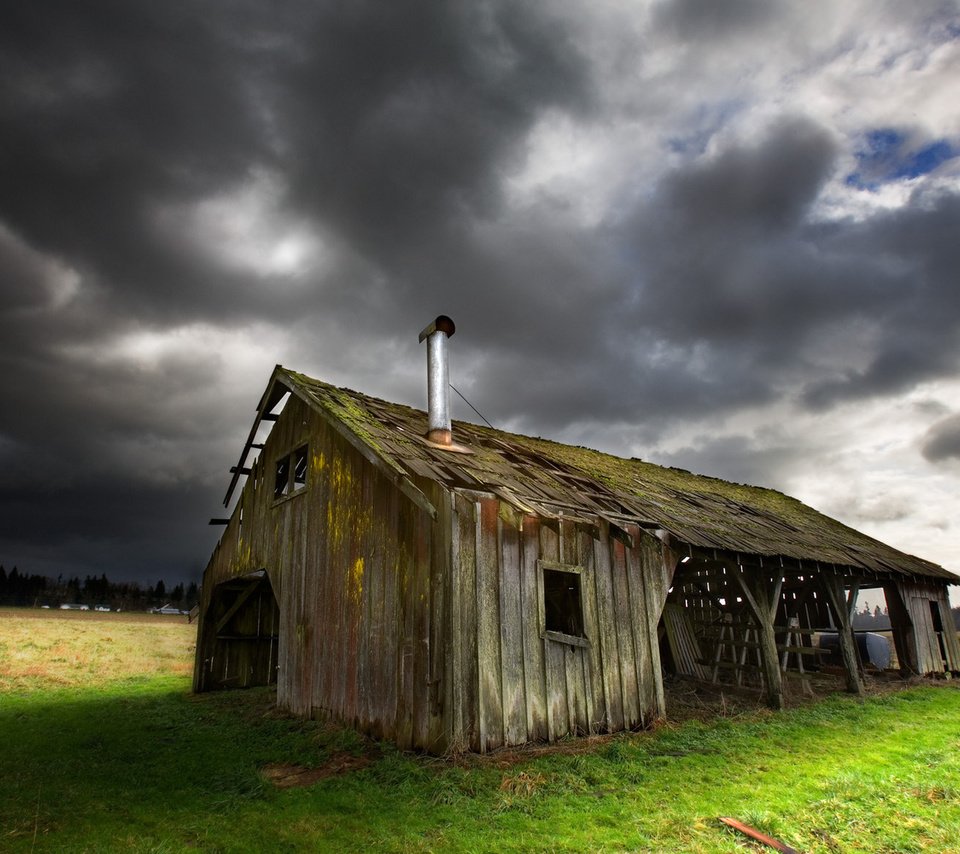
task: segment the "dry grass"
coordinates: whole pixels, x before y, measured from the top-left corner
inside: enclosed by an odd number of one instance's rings
[[[128,678],[166,674],[188,675],[192,672],[196,627],[187,623],[186,618],[130,613],[71,612],[52,610],[1,608],[0,613],[0,692],[34,690],[51,687],[94,686]]]

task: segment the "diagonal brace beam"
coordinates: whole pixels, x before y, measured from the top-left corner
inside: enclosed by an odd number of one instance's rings
[[[762,579],[753,579],[753,584],[740,565],[728,567],[728,573],[737,586],[758,628],[761,661],[763,669],[767,705],[775,709],[783,709],[785,705],[782,678],[773,622],[776,608],[772,608]],[[779,585],[777,585],[775,601],[779,600]]]
[[[233,604],[216,624],[216,633],[219,634],[229,621],[246,602],[256,591],[260,587],[262,579],[258,579],[257,581],[251,582],[247,588],[241,593]]]

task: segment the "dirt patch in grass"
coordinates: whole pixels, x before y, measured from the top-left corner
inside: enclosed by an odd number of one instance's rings
[[[340,776],[368,767],[379,757],[371,754],[357,755],[345,752],[339,752],[331,755],[323,765],[312,768],[295,765],[276,763],[266,765],[261,770],[262,776],[279,789],[285,789],[310,786],[324,779]]]

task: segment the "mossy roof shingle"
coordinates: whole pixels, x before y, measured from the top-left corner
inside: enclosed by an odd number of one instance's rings
[[[893,548],[772,489],[737,484],[672,468],[462,422],[454,422],[454,441],[472,451],[468,455],[438,449],[423,441],[427,417],[422,411],[333,386],[280,367],[274,377],[352,433],[391,470],[400,475],[429,478],[452,488],[468,488],[496,493],[516,506],[541,513],[634,520],[668,531],[677,540],[695,547],[719,549],[749,555],[774,556],[849,566],[881,573],[910,574],[960,581],[944,568]]]

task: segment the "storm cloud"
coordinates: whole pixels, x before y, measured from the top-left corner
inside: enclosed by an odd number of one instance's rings
[[[937,462],[951,458],[960,459],[960,414],[955,414],[938,422],[931,427],[924,437],[922,444],[922,452],[924,457],[931,462]]]
[[[217,535],[210,528],[264,382],[276,362],[389,399],[423,405],[423,359],[416,332],[440,311],[456,318],[452,380],[495,425],[789,490],[805,488],[801,475],[866,445],[896,450],[906,478],[922,478],[932,462],[955,456],[956,424],[910,406],[918,395],[948,408],[960,365],[960,297],[955,286],[960,220],[960,128],[952,98],[960,23],[949,5],[848,3],[812,10],[765,3],[531,4],[450,2],[190,6],[100,1],[81,5],[41,1],[4,10],[0,27],[0,395],[0,562],[25,570],[175,580],[197,575]],[[883,524],[911,519],[869,508],[911,506],[909,496],[879,501],[864,484],[860,518]],[[876,425],[892,410],[908,412],[912,438],[873,439]],[[943,515],[912,521],[932,529],[949,523]]]

